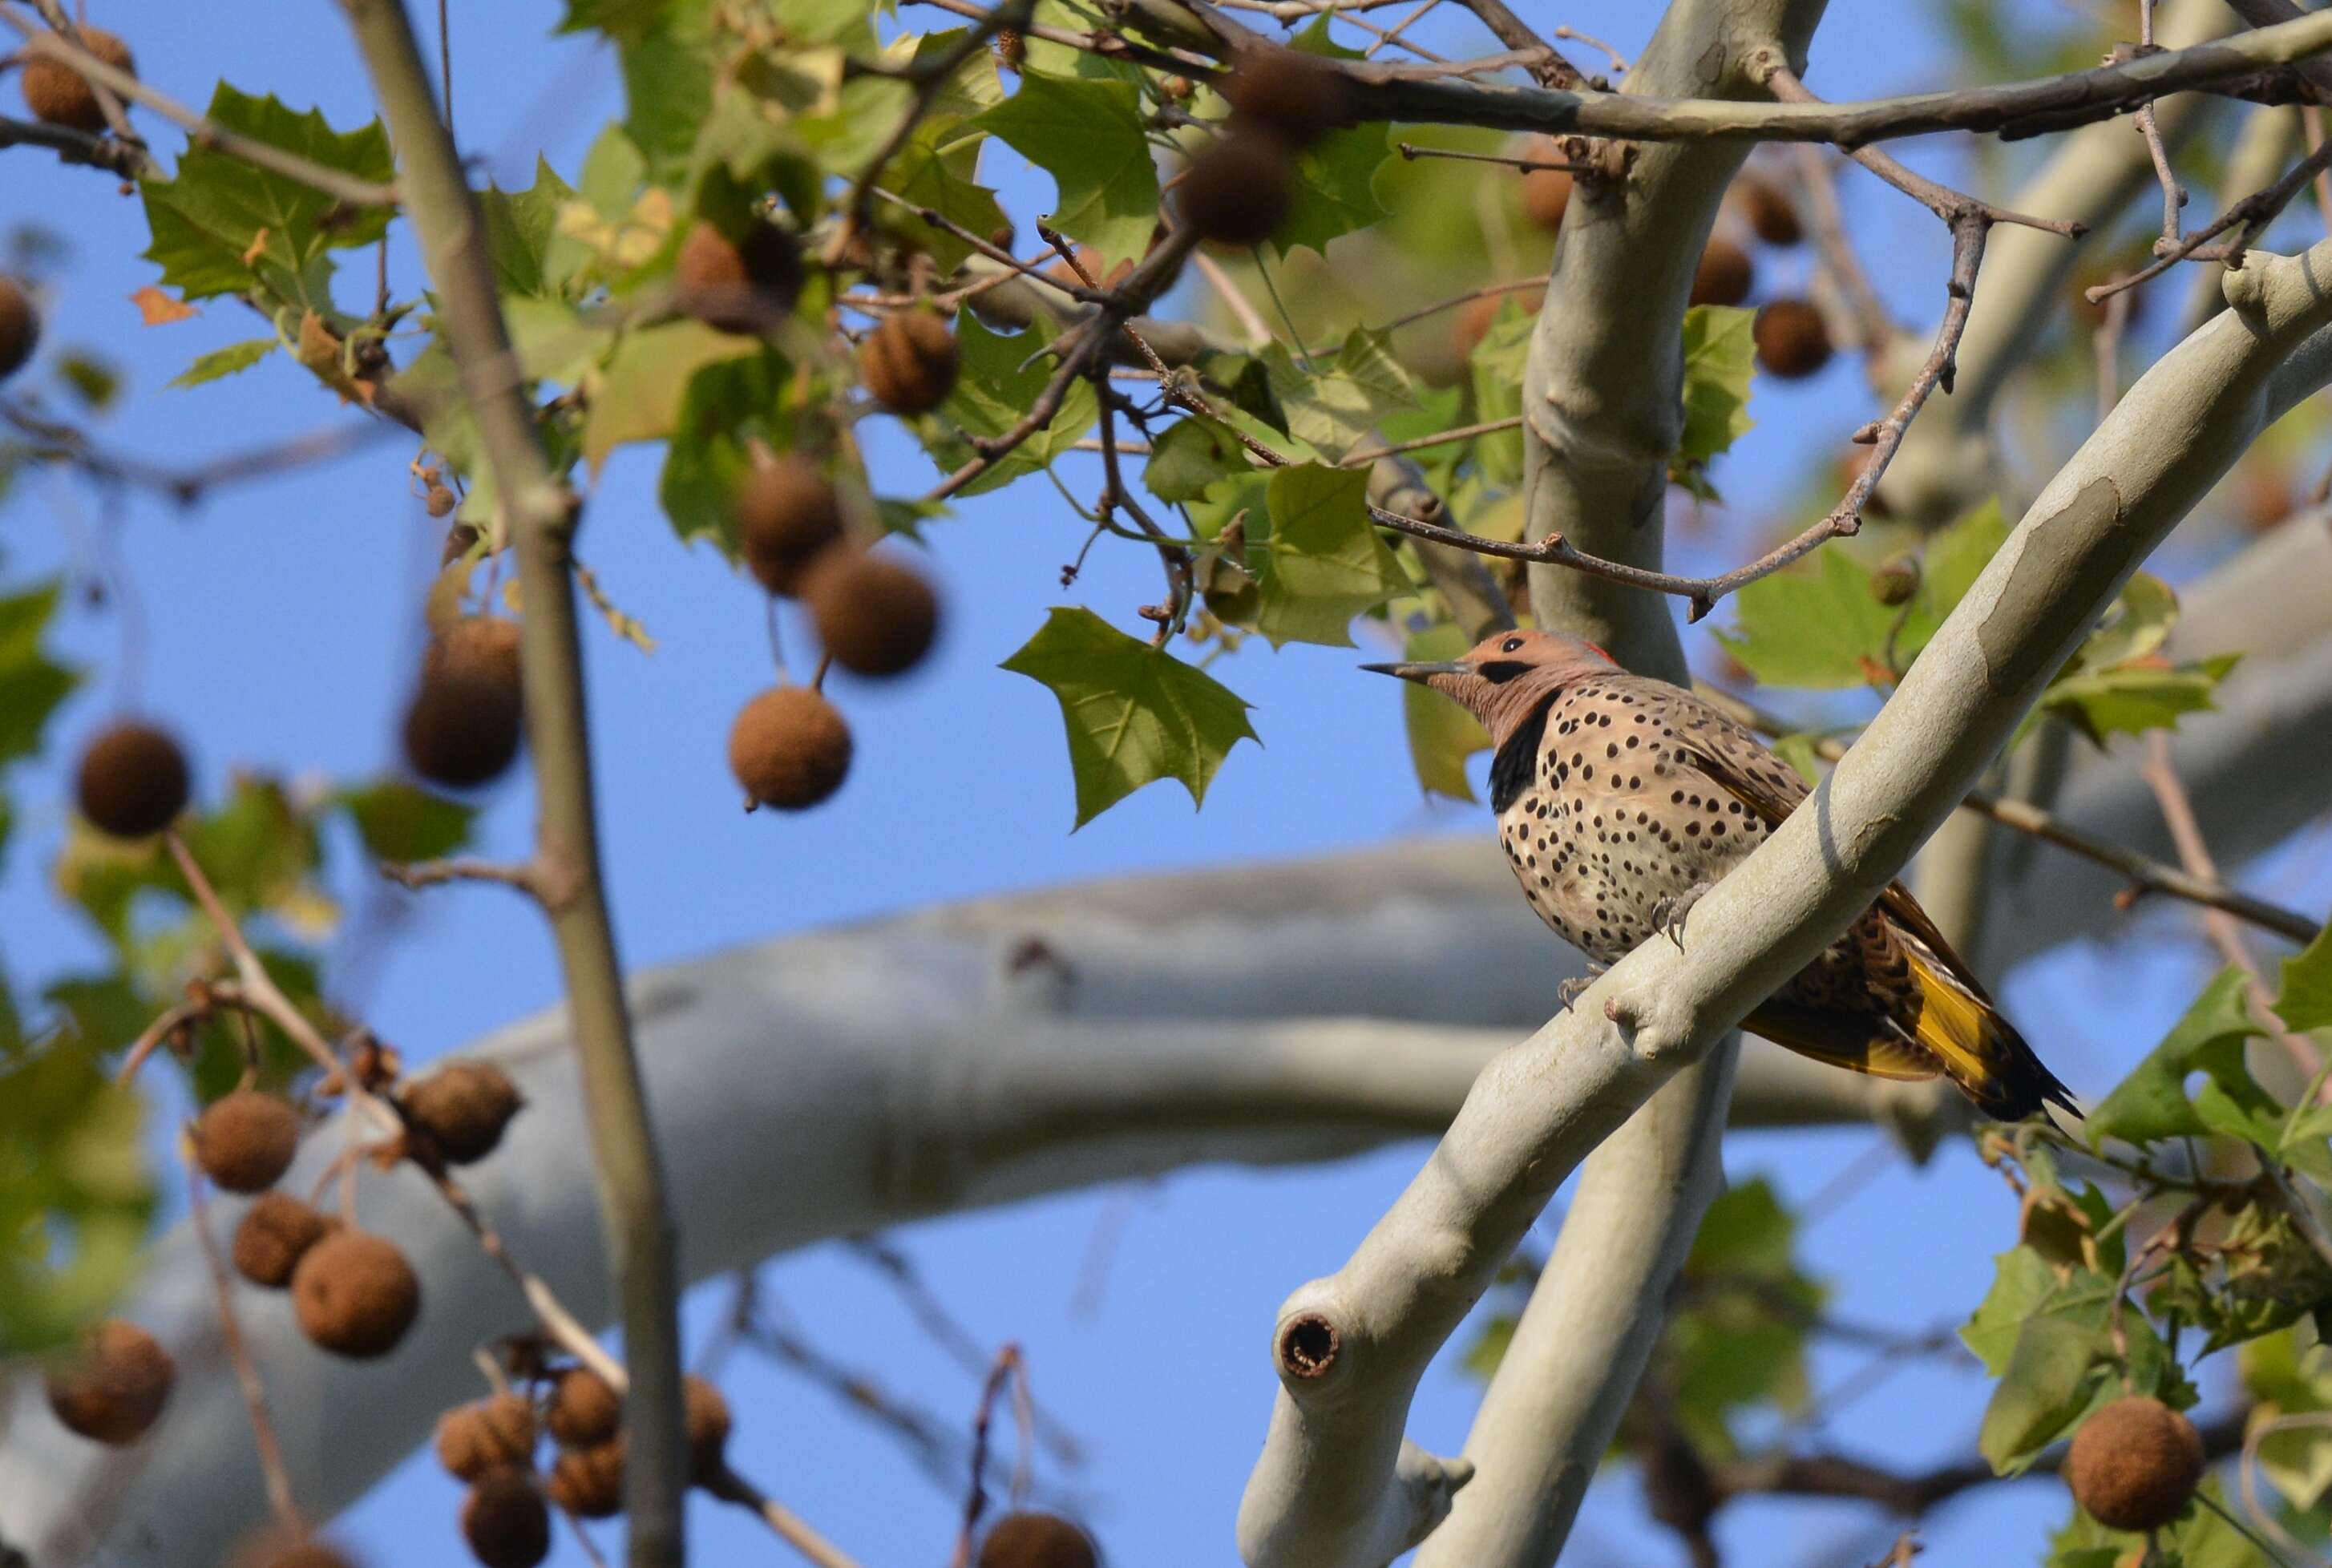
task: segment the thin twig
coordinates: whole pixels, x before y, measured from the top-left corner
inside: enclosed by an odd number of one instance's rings
[[[1026,1377],[1018,1346],[1008,1343],[999,1351],[982,1388],[972,1425],[972,1452],[968,1492],[951,1568],[969,1568],[972,1555],[972,1545],[987,1501],[985,1474],[995,1402],[1008,1381],[1017,1375]]]
[[[1540,274],[1534,277],[1486,285],[1441,301],[1388,321],[1380,330],[1388,332],[1464,305],[1478,299],[1535,289],[1544,289],[1550,282],[1551,274]]]
[[[400,200],[397,186],[362,180],[266,143],[221,127],[47,29],[35,27],[7,6],[0,4],[0,20],[26,39],[26,53],[43,54],[71,67],[90,82],[152,109],[182,127],[196,145],[213,148],[288,177],[355,206],[394,206]]]
[[[0,419],[31,438],[30,456],[78,468],[94,480],[152,491],[182,505],[193,505],[213,489],[276,476],[309,464],[328,462],[402,430],[387,421],[338,422],[304,435],[183,467],[158,464],[102,449],[76,426],[47,418],[12,399],[0,399]]]
[[[2192,259],[2222,262],[2232,270],[2241,268],[2245,253],[2300,190],[2332,167],[2332,142],[2323,142],[2272,185],[2234,202],[2214,222],[2188,234],[2166,250],[2157,247],[2155,259],[2139,272],[2085,289],[2085,296],[2094,304],[2154,278],[2182,261]],[[2207,243],[2230,229],[2239,227],[2242,230],[2227,246],[2214,247]]]
[[[762,1492],[750,1481],[726,1468],[703,1481],[703,1487],[711,1496],[752,1512],[779,1537],[817,1568],[859,1568],[855,1560],[826,1539],[804,1519]]]
[[[187,1178],[190,1222],[197,1236],[212,1279],[218,1305],[221,1335],[245,1404],[270,1504],[281,1525],[294,1535],[304,1534],[305,1525],[298,1513],[280,1440],[269,1410],[264,1386],[244,1338],[234,1305],[231,1277],[210,1225],[205,1181],[189,1136],[182,1134],[178,1145]]]
[[[1432,147],[1400,140],[1394,145],[1405,160],[1437,159],[1492,164],[1508,167],[1519,173],[1544,172],[1591,173],[1598,170],[1594,163],[1550,159],[1524,154],[1498,154]]]
[[[457,881],[488,882],[510,886],[540,900],[543,895],[540,869],[530,862],[503,863],[467,857],[408,863],[384,862],[378,866],[383,877],[406,888],[416,890]]]
[[[137,146],[109,136],[97,135],[68,128],[0,116],[0,149],[21,145],[44,148],[54,152],[63,163],[92,167],[125,179],[138,178],[144,167],[144,155]]]
[[[2132,119],[2144,139],[2163,196],[2162,234],[2157,248],[2176,246],[2180,240],[2181,213],[2189,196],[2175,177],[2157,122],[2155,101],[2150,99],[2138,108]],[[2155,0],[2139,0],[2140,33],[2139,53],[2156,53],[2155,39]]]
[[[1348,468],[1365,466],[1379,458],[1401,453],[1447,445],[1518,427],[1524,422],[1520,415],[1495,420],[1451,428],[1431,435],[1349,452],[1338,463],[1338,467]]]

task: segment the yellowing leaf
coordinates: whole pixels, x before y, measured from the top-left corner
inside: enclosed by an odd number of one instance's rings
[[[158,287],[150,284],[142,287],[128,297],[138,307],[143,324],[149,326],[166,324],[191,318],[198,314],[195,308],[174,299]]]

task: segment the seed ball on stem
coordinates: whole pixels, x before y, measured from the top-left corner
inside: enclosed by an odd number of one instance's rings
[[[474,1482],[497,1470],[528,1468],[537,1439],[532,1405],[520,1394],[504,1392],[448,1410],[439,1420],[435,1435],[435,1451],[443,1467],[457,1478]]]
[[[1191,161],[1177,186],[1182,218],[1202,239],[1242,248],[1262,243],[1280,226],[1293,207],[1295,190],[1294,165],[1286,146],[1276,134],[1234,131],[1220,138]]]
[[[803,810],[829,798],[846,778],[854,750],[851,731],[839,712],[820,693],[803,687],[780,685],[761,693],[744,706],[732,726],[729,744],[730,764],[738,781],[754,803],[784,810]]]
[[[1258,128],[1276,134],[1291,148],[1305,148],[1343,123],[1352,112],[1352,91],[1346,81],[1333,71],[1308,56],[1284,49],[1262,48],[1243,53],[1222,89],[1232,110],[1230,123],[1234,129]]]
[[[1524,171],[1520,177],[1517,195],[1524,213],[1534,225],[1551,234],[1560,229],[1573,190],[1573,176],[1566,169],[1542,168]],[[1564,161],[1562,147],[1553,138],[1536,138],[1525,143],[1521,150],[1524,157],[1543,163]]]
[[[583,1518],[605,1518],[621,1511],[626,1448],[621,1435],[608,1441],[585,1448],[569,1448],[559,1454],[549,1478],[549,1496],[562,1508]]]
[[[726,1472],[725,1446],[734,1425],[729,1403],[719,1389],[706,1379],[689,1373],[683,1382],[684,1429],[691,1457],[693,1479],[699,1485],[708,1484]]]
[[[296,1152],[301,1131],[297,1114],[283,1098],[259,1091],[241,1090],[222,1096],[205,1108],[195,1123],[192,1136],[197,1161],[210,1179],[224,1190],[249,1195],[272,1187],[288,1169]]]
[[[176,1376],[172,1357],[148,1331],[125,1320],[110,1318],[95,1323],[86,1331],[73,1358],[50,1373],[45,1385],[50,1406],[60,1421],[76,1435],[117,1448],[135,1441],[154,1424],[167,1400]]]
[[[565,1448],[578,1448],[601,1445],[615,1438],[619,1429],[623,1408],[622,1398],[606,1380],[587,1367],[573,1366],[559,1373],[546,1408],[545,1423],[554,1439]]]
[[[1048,1513],[1025,1509],[999,1516],[983,1541],[977,1562],[978,1568],[1095,1568],[1099,1553],[1091,1536],[1073,1522]]]
[[[103,109],[91,84],[72,64],[43,53],[28,53],[21,71],[20,88],[26,106],[37,120],[93,135],[108,129]],[[89,53],[118,70],[135,74],[134,58],[125,40],[111,32],[83,25],[79,28],[80,41]]]
[[[345,1229],[311,1247],[294,1270],[292,1290],[296,1317],[302,1333],[320,1348],[351,1359],[375,1359],[394,1351],[419,1314],[420,1280],[400,1250],[382,1236]]]
[[[918,570],[885,557],[858,550],[834,550],[814,560],[803,581],[802,592],[823,646],[843,668],[862,675],[880,677],[900,674],[918,664],[929,651],[936,636],[940,609],[934,591]]]
[[[17,280],[0,274],[0,381],[8,378],[29,360],[39,340],[40,320],[31,300]]]
[[[434,1151],[450,1164],[468,1164],[483,1159],[497,1147],[507,1125],[525,1102],[506,1073],[488,1063],[462,1061],[447,1063],[405,1088],[398,1098],[407,1120],[427,1137]]]
[[[486,1568],[534,1568],[550,1554],[550,1526],[548,1506],[530,1473],[517,1469],[498,1469],[476,1480],[464,1502],[460,1519],[463,1534],[477,1561]]]
[[[1759,309],[1753,323],[1753,337],[1759,363],[1780,379],[1799,379],[1813,376],[1828,363],[1832,354],[1832,344],[1820,310],[1801,298],[1772,301]]]
[[[424,658],[420,680],[405,721],[403,737],[407,760],[423,778],[449,788],[468,789],[490,782],[511,766],[520,748],[522,714],[519,627],[515,622],[490,616],[457,618],[433,640]]]
[[[2195,1494],[2205,1469],[2205,1457],[2200,1434],[2190,1419],[2152,1398],[2133,1395],[2111,1402],[2089,1417],[2075,1433],[2064,1472],[2076,1500],[2097,1522],[2119,1530],[2147,1531],[2167,1525],[2183,1514]]]
[[[892,413],[909,417],[937,409],[954,387],[959,369],[957,345],[946,324],[933,310],[917,307],[887,317],[860,343],[856,359],[861,379],[871,396]]]
[[[786,597],[797,593],[803,570],[815,557],[843,538],[844,518],[839,495],[817,464],[798,453],[787,453],[756,464],[739,486],[732,502],[732,512],[747,567],[768,591]]]
[[[1687,303],[1737,306],[1748,298],[1754,283],[1754,269],[1747,253],[1735,242],[1720,236],[1710,239],[1697,265]]]
[[[356,1561],[330,1544],[302,1535],[271,1528],[241,1543],[228,1559],[230,1568],[357,1568]]]
[[[339,1222],[295,1197],[277,1190],[263,1191],[238,1221],[232,1241],[231,1258],[236,1272],[252,1284],[279,1290],[289,1286],[300,1258],[335,1228]]]
[[[148,837],[165,830],[186,806],[190,791],[190,774],[184,751],[168,732],[141,721],[125,721],[110,727],[94,740],[84,753],[76,776],[76,799],[82,817],[110,837],[129,839]]]
[[[683,310],[724,334],[752,336],[766,332],[792,310],[802,282],[803,271],[798,244],[788,232],[766,221],[753,220],[741,237],[734,238],[709,221],[698,220],[684,237],[674,264],[674,287]]]
[[[1735,180],[1731,192],[1735,206],[1760,241],[1768,245],[1784,248],[1799,244],[1803,237],[1802,226],[1794,202],[1779,186],[1761,176],[1745,172]]]

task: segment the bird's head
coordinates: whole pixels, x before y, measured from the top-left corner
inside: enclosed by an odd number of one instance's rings
[[[1572,682],[1595,674],[1616,672],[1620,667],[1602,648],[1570,634],[1542,630],[1514,630],[1493,634],[1458,660],[1363,665],[1364,669],[1419,683],[1456,700],[1483,723],[1495,743],[1502,744],[1542,703]]]

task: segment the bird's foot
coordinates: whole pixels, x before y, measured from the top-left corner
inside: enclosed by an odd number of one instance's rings
[[[1558,1012],[1567,1012],[1576,1001],[1608,969],[1608,965],[1590,961],[1587,974],[1566,979],[1560,983],[1557,990]]]
[[[1649,913],[1654,932],[1672,942],[1679,952],[1683,952],[1682,932],[1690,911],[1714,884],[1704,881],[1676,894],[1663,895],[1652,904]]]

